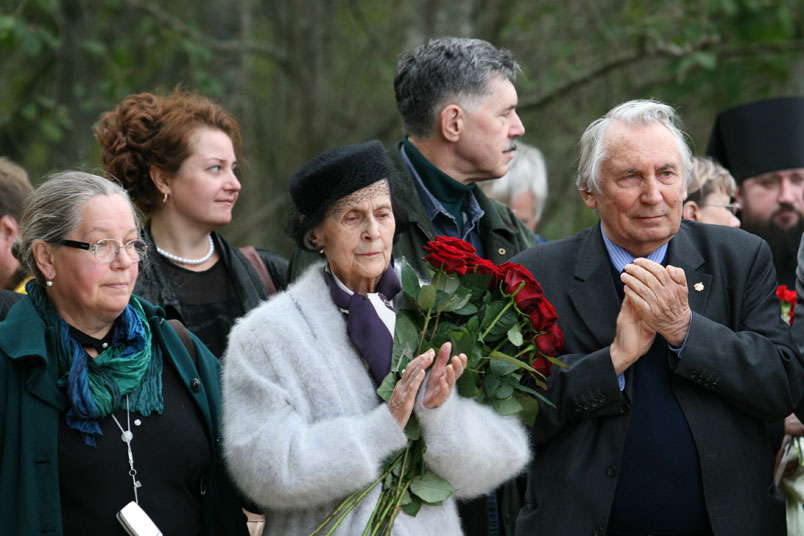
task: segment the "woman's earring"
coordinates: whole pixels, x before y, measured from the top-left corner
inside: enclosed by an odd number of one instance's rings
[[[163,205],[166,205],[168,198],[169,195],[168,192],[164,192],[162,200]]]
[[[46,282],[46,286],[48,287],[52,287],[53,285],[53,281],[51,280],[47,280]]]

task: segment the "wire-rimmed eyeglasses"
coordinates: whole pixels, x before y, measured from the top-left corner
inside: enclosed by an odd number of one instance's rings
[[[96,260],[106,263],[110,263],[116,259],[121,249],[125,249],[126,253],[131,261],[137,262],[144,258],[147,252],[147,245],[143,240],[137,239],[130,240],[124,244],[118,240],[114,239],[103,239],[93,244],[72,240],[64,239],[59,241],[59,244],[74,248],[87,250],[92,252]]]
[[[720,207],[729,210],[732,214],[736,215],[740,211],[741,207],[740,203],[718,204],[703,203],[705,204],[701,204],[701,207]]]

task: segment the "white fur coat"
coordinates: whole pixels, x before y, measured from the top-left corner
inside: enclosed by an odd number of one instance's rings
[[[309,269],[293,286],[243,317],[232,330],[226,355],[223,382],[224,422],[224,453],[235,482],[247,496],[267,510],[266,535],[304,536],[310,533],[343,498],[379,477],[383,460],[406,446],[406,437],[378,395],[360,356],[348,337],[344,317],[332,301],[320,265]],[[516,418],[499,416],[488,408],[454,393],[440,408],[428,409],[418,403],[415,409],[428,447],[424,458],[429,468],[450,482],[457,492],[440,507],[423,506],[415,518],[400,512],[393,532],[395,536],[462,535],[454,498],[468,498],[488,492],[523,470],[530,457],[527,433]],[[360,535],[379,495],[379,486],[356,508],[338,529],[337,535]]]

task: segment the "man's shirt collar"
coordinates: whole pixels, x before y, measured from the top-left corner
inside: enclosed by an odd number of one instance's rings
[[[632,263],[636,258],[623,248],[614,243],[606,234],[601,223],[600,227],[603,240],[611,262],[618,272],[623,272],[626,265]],[[665,260],[669,242],[664,244],[644,258],[662,265]]]

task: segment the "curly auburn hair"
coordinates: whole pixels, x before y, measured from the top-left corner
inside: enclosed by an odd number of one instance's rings
[[[240,128],[233,116],[211,100],[201,95],[176,89],[171,95],[159,96],[149,93],[144,93],[127,96],[114,110],[103,113],[94,128],[94,135],[101,145],[103,166],[106,173],[120,181],[140,210],[149,216],[159,205],[160,194],[150,176],[150,170],[153,165],[171,175],[176,174],[190,153],[190,141],[192,133],[201,127],[220,130],[227,134],[232,141],[236,155],[240,156],[242,144]]]

